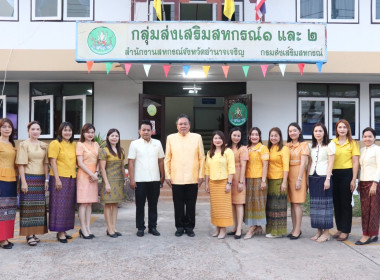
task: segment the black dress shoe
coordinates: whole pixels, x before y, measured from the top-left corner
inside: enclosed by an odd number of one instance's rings
[[[107,235],[108,236],[112,238],[117,238],[118,236],[117,237],[116,233],[112,234],[109,233],[107,229],[106,233]]]
[[[92,239],[91,235],[86,236],[86,234],[85,236],[80,228],[79,233],[80,238],[88,239]]]
[[[136,234],[138,237],[143,237],[144,235],[144,230],[141,230],[139,229]]]
[[[362,243],[359,239],[356,243],[355,241],[355,245],[366,245],[371,243],[371,239],[370,237],[367,241],[363,242]]]
[[[287,237],[289,238],[293,236],[291,233],[286,236]]]
[[[58,232],[57,235],[57,240],[61,243],[67,243],[68,242],[67,239],[60,239],[59,234]]]
[[[72,236],[71,235],[65,234],[66,239],[72,239]]]
[[[370,238],[371,242],[370,240],[371,244],[373,242],[377,242],[378,240],[378,236],[377,236]],[[9,240],[8,243],[10,243]]]
[[[194,231],[192,230],[194,229],[188,229],[187,228],[186,233],[189,237],[194,237],[195,235]]]
[[[0,247],[4,249],[11,249],[14,247],[11,245],[12,244],[8,242],[8,244],[2,245],[0,243]]]
[[[93,234],[89,234],[89,236],[92,236],[90,237],[95,238],[95,235]]]
[[[235,239],[241,239],[241,235],[242,237],[241,233],[240,235],[236,235],[235,233],[234,238]]]
[[[302,232],[299,232],[301,233],[297,236],[292,235],[290,236],[290,240],[294,240],[299,239],[302,234]]]
[[[14,243],[13,243],[8,240],[8,243],[12,246],[14,246]],[[376,241],[377,241],[377,240],[376,239]]]
[[[149,233],[155,236],[160,236],[160,234],[157,230],[156,228],[151,228],[148,230],[148,234]]]
[[[230,235],[235,235],[236,233],[236,231],[231,231],[233,232],[228,232],[227,235],[232,236]]]
[[[122,236],[123,235],[119,232],[116,232],[114,233],[118,236]]]
[[[175,236],[180,237],[183,235],[184,231],[183,229],[177,229],[176,233],[175,231]]]

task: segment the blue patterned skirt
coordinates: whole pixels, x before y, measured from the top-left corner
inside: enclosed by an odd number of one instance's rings
[[[315,174],[310,176],[309,177],[310,205],[311,227],[319,229],[329,229],[333,228],[333,210],[332,179],[330,182],[330,188],[324,191],[324,183],[326,179],[326,176],[320,176]]]
[[[25,174],[25,178],[28,186],[28,191],[25,195],[23,192],[20,192],[20,235],[25,236],[37,234],[43,234],[48,232],[47,227],[46,199],[45,196],[45,175],[37,175]]]

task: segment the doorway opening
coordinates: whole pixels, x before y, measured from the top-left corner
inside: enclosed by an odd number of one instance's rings
[[[148,119],[153,123],[154,129],[154,138],[160,140],[164,146],[167,135],[177,132],[176,123],[177,117],[181,114],[187,114],[191,120],[191,131],[202,135],[203,143],[207,152],[211,144],[211,135],[214,130],[220,130],[224,132],[227,139],[229,130],[234,126],[229,117],[229,109],[236,103],[243,104],[247,112],[245,116],[246,120],[241,126],[244,141],[252,122],[251,112],[252,106],[251,95],[246,94],[246,83],[185,83],[144,82],[143,87],[144,94],[140,94],[139,122],[143,119]]]

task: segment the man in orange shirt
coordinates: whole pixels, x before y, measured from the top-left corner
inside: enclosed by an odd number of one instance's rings
[[[202,184],[204,176],[204,159],[205,161],[204,149],[201,135],[190,132],[190,119],[186,114],[181,114],[176,121],[178,133],[171,134],[167,137],[166,148],[166,153],[164,162],[165,168],[165,176],[167,184],[172,188],[175,218],[175,225],[177,229],[175,236],[181,237],[185,231],[189,237],[194,237],[195,217],[196,202],[199,186]]]

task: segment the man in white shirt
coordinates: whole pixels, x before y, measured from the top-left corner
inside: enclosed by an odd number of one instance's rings
[[[140,138],[131,142],[128,155],[128,167],[130,179],[130,185],[132,189],[135,189],[136,213],[136,227],[138,230],[136,235],[140,237],[144,236],[145,224],[144,217],[145,219],[145,203],[148,199],[148,232],[158,237],[160,234],[157,230],[157,205],[160,192],[160,183],[162,184],[164,180],[164,154],[161,142],[158,140],[151,138],[152,132],[152,125],[149,120],[143,120],[140,125],[139,132]]]

